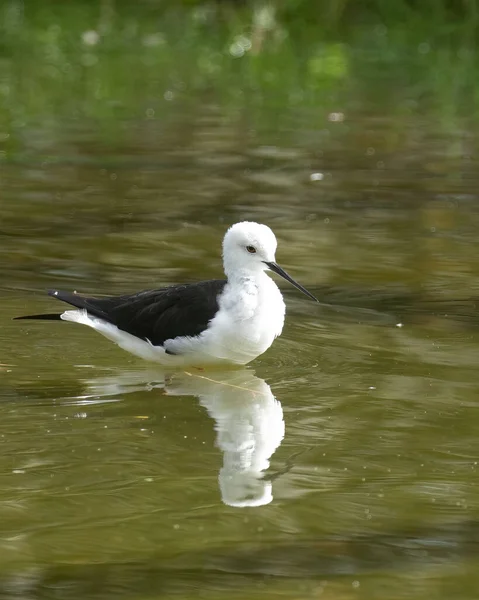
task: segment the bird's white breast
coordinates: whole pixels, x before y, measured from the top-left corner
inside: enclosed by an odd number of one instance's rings
[[[277,286],[264,272],[256,277],[228,283],[219,299],[219,311],[206,331],[200,336],[205,344],[204,350],[218,358],[223,358],[227,360],[244,364],[252,360],[269,348],[276,337],[280,335],[283,327],[285,314],[285,305],[281,294]]]

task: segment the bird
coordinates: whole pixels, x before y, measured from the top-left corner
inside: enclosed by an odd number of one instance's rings
[[[62,313],[29,315],[15,318],[22,319],[60,320],[87,325],[100,333],[123,349],[140,358],[170,366],[245,365],[264,353],[282,332],[285,316],[285,305],[281,292],[267,272],[273,271],[317,303],[317,298],[295,280],[276,263],[275,255],[277,246],[275,234],[267,225],[246,221],[231,225],[224,236],[222,247],[223,266],[226,279],[217,279],[176,285],[124,295],[97,298],[80,295],[75,292],[49,290],[47,294],[76,308]]]

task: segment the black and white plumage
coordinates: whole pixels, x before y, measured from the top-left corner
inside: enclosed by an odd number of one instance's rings
[[[101,298],[84,297],[70,292],[51,290],[47,294],[87,312],[90,316],[97,317],[115,325],[121,330],[141,339],[149,341],[153,346],[162,346],[166,340],[181,336],[196,336],[202,333],[218,310],[218,296],[223,290],[227,280],[211,280],[190,284],[178,285],[152,290],[142,291],[134,294]]]
[[[269,227],[251,221],[234,224],[227,232],[223,242],[223,261],[227,280],[212,280],[145,291],[129,295],[100,298],[93,298],[56,290],[49,290],[48,294],[73,306],[77,310],[68,310],[61,314],[37,315],[18,318],[29,319],[59,319],[88,325],[126,350],[142,358],[170,365],[223,363],[246,364],[264,352],[281,332],[284,323],[285,307],[281,293],[265,270],[272,269],[310,297],[317,300],[275,263],[276,238]]]

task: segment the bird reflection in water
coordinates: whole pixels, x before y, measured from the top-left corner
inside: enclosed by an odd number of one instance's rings
[[[217,433],[216,443],[223,454],[223,465],[219,472],[219,485],[223,503],[233,507],[256,507],[270,503],[273,499],[272,482],[264,476],[271,457],[279,446],[284,436],[285,428],[281,403],[274,396],[268,384],[248,369],[231,371],[226,370],[202,372],[193,369],[187,372],[160,373],[156,370],[123,373],[119,375],[88,380],[88,397],[104,397],[159,388],[167,395],[178,396],[197,396],[201,404],[214,420]]]

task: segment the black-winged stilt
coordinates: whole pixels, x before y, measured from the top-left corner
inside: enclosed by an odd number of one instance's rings
[[[272,279],[266,274],[267,270],[274,271],[316,302],[315,297],[286,273],[275,261],[276,237],[268,226],[252,222],[239,222],[230,227],[223,240],[223,264],[227,280],[211,280],[145,291],[129,295],[100,298],[85,297],[69,292],[50,290],[49,295],[74,306],[78,310],[68,310],[60,314],[35,315],[23,316],[16,319],[41,319],[70,321],[86,325],[96,330],[125,350],[144,359],[172,366],[201,365],[216,363],[246,364],[265,352],[282,332],[286,307],[281,292]]]

